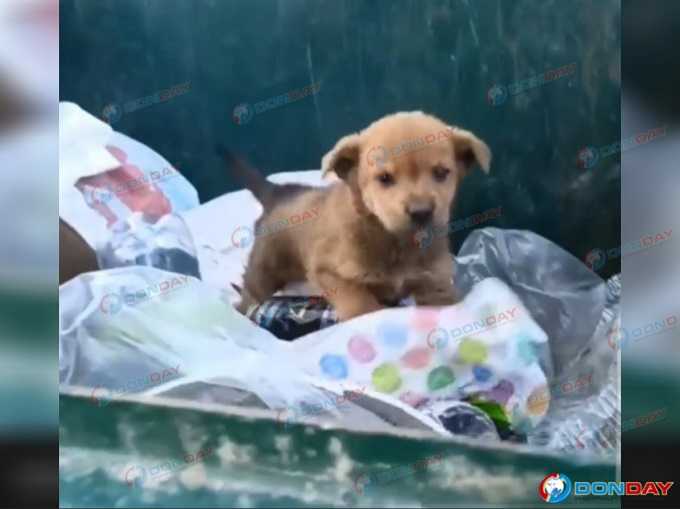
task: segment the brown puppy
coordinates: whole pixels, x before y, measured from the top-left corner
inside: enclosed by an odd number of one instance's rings
[[[239,310],[245,313],[251,305],[262,302],[290,282],[307,280],[316,286],[333,306],[339,319],[344,320],[394,304],[406,296],[412,295],[418,305],[446,305],[456,302],[452,280],[453,261],[446,236],[436,236],[428,249],[418,249],[413,236],[419,229],[446,226],[460,181],[476,163],[487,173],[492,155],[487,145],[470,132],[449,126],[435,117],[419,112],[402,113],[385,116],[360,132],[343,137],[322,160],[323,174],[335,174],[340,180],[325,189],[298,185],[277,186],[246,171],[242,162],[234,168],[248,180],[246,184],[262,203],[265,211],[256,223],[255,240],[244,278],[244,288]]]

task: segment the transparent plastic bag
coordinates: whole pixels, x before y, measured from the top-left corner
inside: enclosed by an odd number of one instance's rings
[[[120,268],[83,275],[61,287],[60,383],[69,385],[114,387],[125,379],[136,379],[177,366],[182,376],[152,387],[135,386],[132,391],[158,394],[169,390],[184,391],[184,398],[197,399],[208,385],[224,387],[218,400],[225,403],[225,391],[232,391],[227,400],[248,401],[238,390],[254,396],[270,408],[293,408],[302,403],[325,405],[334,412],[327,391],[320,390],[316,378],[303,375],[298,368],[301,354],[296,343],[282,342],[238,313],[217,290],[189,277],[140,266]],[[498,278],[512,289],[548,338],[548,348],[536,354],[547,378],[549,390],[530,404],[546,405],[549,411],[538,428],[527,430],[529,444],[565,450],[613,451],[617,446],[619,414],[617,353],[609,340],[619,318],[620,284],[617,277],[606,283],[582,262],[548,240],[530,232],[489,228],[470,233],[456,258],[455,281],[463,296],[485,278]],[[314,333],[312,340],[325,340],[326,335]]]
[[[270,408],[290,406],[301,400],[322,404],[328,397],[308,383],[307,377],[297,371],[290,355],[270,333],[256,327],[222,298],[220,292],[192,277],[143,266],[132,266],[86,273],[60,287],[60,384],[91,387],[93,403],[101,405],[126,394],[149,393],[164,387],[203,382],[248,392],[256,396]],[[271,368],[275,359],[276,369]]]
[[[528,434],[529,444],[564,450],[579,450],[612,454],[618,449],[620,413],[618,352],[611,339],[620,320],[620,278],[616,275],[607,283],[580,260],[545,238],[527,231],[484,228],[470,233],[456,257],[454,282],[463,296],[478,282],[488,277],[498,277],[511,287],[531,313],[534,319],[548,335],[552,362],[542,366],[549,379],[549,391],[533,404],[550,406],[547,415],[539,427]]]
[[[148,222],[142,213],[133,213],[124,220],[116,224],[111,230],[111,235],[108,242],[97,249],[97,256],[99,267],[103,269],[134,265],[143,265],[200,278],[199,265],[193,240],[184,222],[180,216],[172,214],[164,215],[154,223]]]

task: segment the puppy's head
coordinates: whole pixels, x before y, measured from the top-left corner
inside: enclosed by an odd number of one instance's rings
[[[343,137],[322,160],[323,174],[334,173],[352,189],[356,207],[376,216],[387,231],[399,235],[430,226],[444,226],[449,220],[450,208],[461,180],[476,164],[488,173],[492,154],[487,145],[470,132],[449,126],[436,118],[419,112],[393,114],[380,119],[361,132]]]

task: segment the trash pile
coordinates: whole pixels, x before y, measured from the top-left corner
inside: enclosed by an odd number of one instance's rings
[[[620,288],[618,276],[606,282],[562,248],[531,232],[485,228],[471,231],[456,258],[454,281],[463,301],[450,307],[424,308],[405,304],[339,323],[324,299],[304,287],[289,289],[245,316],[235,312],[244,264],[251,246],[259,205],[247,191],[232,192],[200,206],[196,191],[177,169],[147,147],[117,132],[71,103],[60,104],[60,216],[95,250],[100,270],[83,274],[60,286],[60,385],[92,388],[92,400],[103,406],[127,394],[273,409],[283,422],[334,422],[340,426],[370,430],[419,429],[486,442],[517,442],[558,450],[582,450],[613,455],[619,441],[618,362],[609,338],[618,331]],[[272,175],[273,181],[323,184],[318,171]]]

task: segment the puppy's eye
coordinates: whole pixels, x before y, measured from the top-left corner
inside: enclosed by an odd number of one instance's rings
[[[446,168],[442,167],[435,167],[433,171],[433,175],[435,180],[439,182],[441,182],[445,181],[450,172],[450,170]]]
[[[377,176],[377,180],[384,186],[386,187],[391,185],[394,184],[394,177],[390,174],[386,172],[383,172]]]

